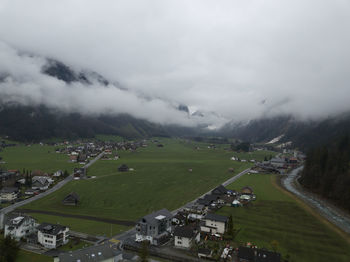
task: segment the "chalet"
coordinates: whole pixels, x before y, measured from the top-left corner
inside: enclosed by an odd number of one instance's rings
[[[210,213],[206,215],[202,221],[201,227],[201,231],[204,232],[214,234],[218,233],[220,234],[224,234],[226,231],[227,227],[228,217],[212,213]]]
[[[62,202],[65,205],[70,205],[75,206],[77,205],[79,201],[79,197],[77,193],[73,192],[72,192],[64,198]]]
[[[129,171],[129,167],[125,164],[122,164],[122,165],[118,167],[118,171],[121,172],[125,172]]]
[[[53,249],[65,244],[68,243],[68,235],[69,229],[68,227],[56,224],[43,223],[37,227],[38,233],[38,242],[46,248]]]
[[[8,202],[16,200],[18,197],[19,189],[15,187],[5,187],[0,190],[0,202]]]
[[[70,162],[77,162],[78,158],[78,155],[70,155],[69,159],[70,157]]]
[[[198,243],[200,240],[200,232],[196,229],[190,226],[179,226],[175,228],[174,233],[174,246],[178,248],[183,248],[187,249],[191,248],[194,243]]]
[[[18,241],[21,239],[26,237],[35,232],[37,224],[36,225],[36,220],[30,216],[22,214],[14,213],[10,213],[12,214],[7,215],[5,219],[4,226],[4,233],[5,237],[9,236],[14,239]]]
[[[84,262],[112,262],[123,261],[124,257],[122,252],[116,248],[113,248],[107,243],[100,245],[94,245],[86,248],[68,252],[61,253],[54,258],[54,262],[75,262],[79,261]]]
[[[278,253],[269,251],[265,249],[259,249],[247,247],[239,247],[237,256],[239,262],[280,262],[281,260],[281,255]]]
[[[171,231],[172,231],[171,222],[173,215],[166,209],[162,209],[145,216],[137,223],[136,228],[136,240],[141,241],[148,240],[153,245],[159,245],[166,242],[169,239]]]
[[[284,159],[280,158],[272,158],[270,161],[270,163],[273,167],[278,168],[284,168],[286,165],[286,161]]]
[[[222,185],[218,186],[217,188],[213,189],[211,193],[214,195],[220,196],[222,195],[226,195],[228,190]]]
[[[52,180],[45,176],[34,176],[32,179],[32,189],[37,190],[43,190],[41,191],[47,190],[50,185]]]
[[[82,168],[74,168],[74,170],[73,174],[74,178],[82,178],[86,177],[86,170],[83,166]]]

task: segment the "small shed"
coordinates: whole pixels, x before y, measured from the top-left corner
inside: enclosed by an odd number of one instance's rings
[[[125,164],[122,164],[122,165],[118,167],[118,171],[121,172],[125,172],[129,171],[129,167]]]
[[[77,193],[73,192],[72,192],[64,198],[62,202],[65,205],[71,205],[75,206],[77,205],[79,201],[79,197]]]

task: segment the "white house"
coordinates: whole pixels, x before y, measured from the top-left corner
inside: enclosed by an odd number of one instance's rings
[[[175,247],[189,249],[196,242],[197,244],[200,240],[200,232],[197,230],[189,226],[180,226],[175,228],[174,233],[174,245]]]
[[[202,221],[203,221],[203,224],[201,226],[201,231],[204,232],[214,234],[218,233],[219,234],[224,234],[227,228],[228,217],[211,213],[210,213],[206,215]]]
[[[5,222],[4,233],[5,237],[9,236],[14,239],[18,241],[22,238],[24,238],[29,235],[35,232],[37,224],[36,225],[36,220],[30,216],[22,214],[14,213],[7,215]]]
[[[32,189],[47,190],[49,186],[52,182],[52,181],[49,177],[43,176],[34,176],[32,179]]]
[[[68,227],[56,224],[43,223],[37,227],[38,233],[38,242],[45,247],[51,249],[53,249],[62,245],[66,244],[68,241],[68,235],[69,229]]]
[[[18,192],[19,192],[18,188],[12,187],[5,187],[1,189],[0,194],[0,202],[8,202],[16,200],[18,196]]]

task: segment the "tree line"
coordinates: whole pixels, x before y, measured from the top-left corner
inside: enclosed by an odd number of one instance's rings
[[[350,211],[350,140],[349,135],[345,135],[325,145],[314,148],[307,153],[307,158],[299,182],[306,188],[332,201],[339,206]]]

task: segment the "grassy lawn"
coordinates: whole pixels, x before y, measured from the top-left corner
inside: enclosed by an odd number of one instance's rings
[[[39,223],[43,222],[47,222],[57,224],[57,223],[62,225],[69,226],[70,230],[79,232],[83,232],[92,235],[99,235],[112,236],[125,231],[130,228],[128,227],[119,225],[93,221],[81,219],[55,216],[43,214],[31,213],[30,215],[38,220]]]
[[[21,249],[17,257],[16,262],[49,262],[53,261],[53,258],[48,256],[42,255],[41,255],[34,253],[22,250]]]
[[[288,254],[292,257],[292,261],[304,262],[337,261],[350,261],[350,246],[336,233],[323,223],[316,217],[300,206],[301,205],[284,192],[278,189],[273,183],[276,177],[273,175],[265,175],[253,174],[244,176],[233,183],[228,188],[237,190],[246,185],[252,186],[257,196],[257,199],[252,206],[236,208],[226,207],[222,208],[218,213],[226,215],[232,214],[234,221],[235,227],[241,229],[235,240],[242,243],[248,242],[252,242],[260,247],[272,248],[270,244],[272,240],[277,240],[279,244],[278,251],[285,255]]]
[[[213,188],[232,176],[233,174],[228,172],[228,168],[233,167],[236,174],[250,166],[250,163],[243,163],[229,160],[234,154],[244,158],[264,159],[265,154],[269,156],[270,152],[258,152],[250,154],[235,154],[224,149],[229,145],[221,145],[216,149],[208,149],[206,144],[195,143],[177,139],[161,139],[163,147],[159,147],[150,142],[148,147],[139,149],[135,152],[123,151],[118,152],[122,158],[116,161],[101,160],[88,169],[88,175],[97,177],[96,179],[73,181],[51,195],[27,205],[23,208],[51,210],[67,213],[89,215],[111,218],[130,220],[134,221],[146,214],[161,208],[175,209]],[[77,207],[61,205],[61,200],[72,191],[77,192],[82,200]],[[135,170],[128,172],[117,172],[117,167],[124,163]],[[189,172],[190,167],[193,171]]]
[[[41,170],[45,172],[52,173],[58,170],[66,170],[69,172],[73,171],[73,167],[79,166],[79,164],[73,163],[68,162],[69,158],[67,155],[55,153],[55,147],[46,145],[42,146],[38,144],[27,146],[19,144],[18,146],[5,148],[0,154],[6,163],[1,166],[5,169],[17,169],[21,171],[24,169],[33,171],[36,170]]]
[[[88,243],[84,241],[77,241],[70,239],[68,243],[58,248],[59,250],[64,251],[72,251],[84,248],[86,248],[92,245],[93,244]]]

